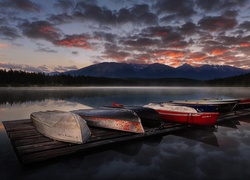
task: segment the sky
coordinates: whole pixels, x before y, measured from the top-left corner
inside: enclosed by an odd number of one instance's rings
[[[116,62],[142,64],[160,63],[173,67],[189,64],[193,66],[200,66],[205,64],[216,65],[227,65],[246,69],[250,69],[250,0],[124,0],[9,0],[0,0],[0,69],[6,69],[21,70],[31,72],[62,72],[82,68],[94,64],[105,62]]]

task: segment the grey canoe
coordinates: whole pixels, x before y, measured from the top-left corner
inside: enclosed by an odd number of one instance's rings
[[[84,143],[87,141],[91,134],[91,132],[85,120],[83,119],[78,115],[70,112],[58,111],[43,111],[38,112],[33,112],[30,116],[33,123],[36,128],[41,134],[54,140],[65,142],[80,144]]]
[[[117,130],[130,132],[137,133],[143,133],[145,132],[140,118],[134,111],[128,109],[104,108],[97,108],[95,109],[83,109],[71,111],[72,112],[79,115],[80,116],[86,120],[88,125],[91,126],[99,127]]]

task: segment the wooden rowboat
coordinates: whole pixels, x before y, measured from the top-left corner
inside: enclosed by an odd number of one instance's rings
[[[198,112],[195,108],[186,106],[169,104],[170,103],[151,103],[143,107],[147,107],[155,109],[160,115],[163,120],[178,123],[196,125],[210,126],[214,125],[217,121],[219,114],[218,112]]]
[[[41,112],[34,112],[30,115],[31,119],[32,120],[34,125],[39,132],[45,136],[58,141],[81,144],[86,142],[90,136],[91,134],[90,130],[85,120],[83,119],[79,116],[75,114],[69,112],[59,111],[43,111],[45,112],[39,111]]]
[[[83,109],[71,111],[73,113],[77,114],[87,121],[88,125],[98,127],[112,129],[136,133],[144,133],[144,129],[142,125],[140,117],[133,111],[128,109],[112,108],[98,108],[96,109]]]

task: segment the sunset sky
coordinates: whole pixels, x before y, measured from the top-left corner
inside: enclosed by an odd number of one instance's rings
[[[77,69],[97,63],[106,62],[120,62],[145,64],[160,63],[174,67],[178,67],[185,63],[195,66],[206,64],[227,65],[243,68],[250,70],[250,0],[124,0],[4,0],[0,0],[0,69],[15,69],[27,71],[43,72],[64,71]]]

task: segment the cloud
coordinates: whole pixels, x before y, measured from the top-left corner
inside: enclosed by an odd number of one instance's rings
[[[211,55],[215,56],[219,56],[224,54],[229,51],[233,50],[233,48],[230,48],[223,45],[219,46],[206,46],[203,48],[203,52],[205,52]]]
[[[142,53],[140,54],[132,54],[130,58],[127,58],[126,62],[129,63],[145,64],[148,64],[155,63],[151,61],[152,56],[153,58],[152,53]]]
[[[5,69],[20,70],[28,72],[34,72],[39,73],[37,72],[42,72],[46,73],[58,71],[56,72],[62,72],[71,70],[75,70],[78,69],[75,65],[69,66],[63,66],[59,65],[55,67],[44,65],[39,66],[35,67],[36,66],[31,66],[24,64],[20,64],[10,63],[0,62],[0,69]]]
[[[39,48],[35,51],[43,52],[52,53],[57,53],[57,51],[49,48],[50,47],[37,47]]]
[[[156,26],[154,27],[150,27],[143,29],[141,35],[143,35],[147,37],[153,37],[158,38],[157,40],[153,39],[152,40],[158,47],[159,48],[175,48],[177,49],[182,48],[180,49],[187,47],[188,45],[188,44],[185,40],[184,42],[184,38],[182,35],[182,31],[186,31],[187,34],[188,28],[189,27],[185,27],[185,29],[175,29],[171,27],[161,26]],[[191,29],[194,29],[192,28],[194,27],[190,26]]]
[[[50,41],[52,41],[60,38],[62,35],[61,31],[57,28],[53,26],[50,22],[46,21],[36,21],[31,23],[27,21],[21,25],[20,28],[21,28],[24,35],[30,38],[40,39],[44,39]]]
[[[148,4],[137,4],[134,6],[129,10],[130,16],[131,19],[134,20],[135,23],[144,24],[158,24],[158,18],[154,13],[150,12],[150,8]],[[118,22],[124,22],[124,14],[119,11],[120,13],[118,15]],[[128,18],[126,21],[128,22]]]
[[[180,30],[183,35],[192,35],[196,33],[197,29],[196,24],[195,24],[192,22],[187,22],[181,26],[179,30]]]
[[[250,30],[250,21],[245,21],[239,25],[239,29],[242,29],[248,31]]]
[[[65,11],[73,9],[74,5],[71,0],[57,0],[57,1],[54,5],[54,7],[61,9],[64,13]]]
[[[0,48],[7,48],[12,47],[8,44],[4,43],[0,43]]]
[[[215,17],[207,16],[209,17],[205,17],[200,20],[199,21],[198,23],[201,29],[205,30],[214,31],[221,31],[230,30],[236,27],[237,23],[236,19],[223,17],[224,16],[213,16]]]
[[[225,0],[195,0],[195,2],[198,8],[200,8],[202,10],[213,12],[226,10],[238,8],[236,7],[242,7],[246,4],[247,0],[229,0],[231,1]]]
[[[76,55],[80,52],[76,51],[72,51],[73,56],[74,55]]]
[[[250,42],[242,42],[238,45],[241,47],[250,47]]]
[[[97,4],[92,3],[92,4],[84,2],[77,2],[74,8],[74,12],[72,13],[72,17],[77,20],[82,21],[94,21],[100,24],[111,25],[122,25],[127,23],[131,23],[135,25],[156,24],[158,23],[158,19],[157,15],[150,11],[150,6],[147,4],[136,4],[134,5],[130,8],[122,8],[115,11],[111,10],[106,7],[102,7],[97,5]]]
[[[63,24],[69,23],[73,21],[73,17],[70,15],[66,13],[63,13],[59,14],[55,14],[51,15],[48,19],[49,22],[53,22],[53,24],[60,24],[58,25]]]
[[[0,61],[0,68],[3,69],[7,69],[20,70],[32,72],[41,72],[40,70],[34,67],[28,65],[22,64],[6,63],[2,62],[2,64]]]
[[[132,47],[132,48],[136,47],[137,48],[143,47],[144,50],[145,48],[145,46],[152,46],[160,42],[159,41],[159,40],[152,39],[152,38],[139,37],[136,39],[133,38],[133,39],[126,40],[122,42],[123,45]]]
[[[79,69],[74,65],[72,66],[61,66],[59,65],[53,68],[54,73],[55,72],[63,72],[67,71]]]
[[[118,46],[114,44],[106,43],[105,46],[105,51],[103,53],[103,58],[112,59],[116,61],[121,62],[126,60],[126,58],[130,57],[131,54],[128,52],[121,50]]]
[[[109,24],[115,24],[116,22],[116,17],[114,13],[110,10],[106,8],[102,7],[97,6],[99,5],[92,4],[88,4],[84,2],[78,2],[75,7],[75,11],[73,16],[83,21],[89,20],[93,20],[100,23]]]
[[[2,39],[14,40],[14,39],[22,37],[19,35],[19,34],[17,29],[13,27],[7,26],[0,26],[0,38],[2,35]]]
[[[0,6],[3,8],[17,9],[25,11],[35,12],[39,12],[41,9],[41,8],[38,4],[33,2],[29,0],[2,0],[2,2],[0,2]]]
[[[218,5],[219,1],[217,0],[197,0],[195,1],[197,6],[201,9],[207,11],[209,11],[213,10],[218,7]]]
[[[63,39],[54,41],[53,43],[56,45],[64,46],[69,47],[73,47],[87,49],[91,49],[91,46],[89,42],[87,41],[91,38],[87,35],[85,34],[81,34],[79,35],[68,35]]]
[[[36,43],[37,47],[37,50],[35,51],[42,52],[53,53],[57,53],[57,51],[50,48],[51,47],[46,47],[46,45],[41,43]]]
[[[102,39],[105,41],[113,43],[116,42],[117,38],[119,38],[119,35],[108,32],[104,32],[102,31],[100,32],[96,32],[92,33],[95,35],[93,35],[95,38]]]
[[[207,58],[209,56],[205,53],[201,52],[192,52],[194,53],[189,53],[187,58],[185,58],[189,61],[196,61],[200,62]]]
[[[181,51],[171,50],[166,50],[162,51],[156,51],[154,52],[155,56],[164,56],[170,58],[182,58],[186,55]]]
[[[196,10],[193,8],[194,6],[195,5],[193,0],[158,0],[154,6],[154,7],[160,15],[161,14],[165,15],[162,19],[161,17],[161,21],[172,20],[179,18],[184,19],[188,19],[192,17],[192,16],[196,14]]]

